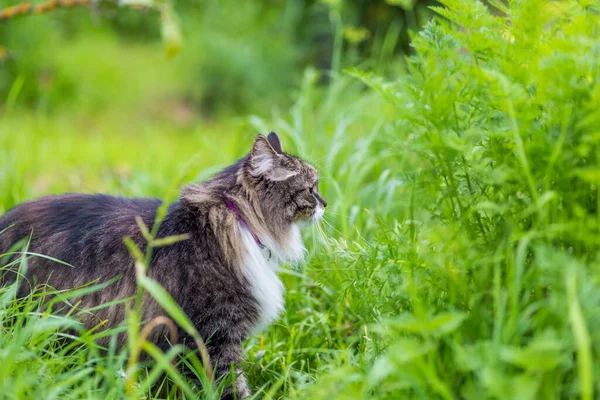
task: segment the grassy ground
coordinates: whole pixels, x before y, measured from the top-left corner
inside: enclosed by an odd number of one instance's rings
[[[162,102],[169,90],[177,88],[178,74],[164,67],[163,86],[137,87],[125,76],[106,81],[89,80],[79,107],[52,112],[30,113],[8,106],[0,127],[0,211],[37,196],[68,191],[103,192],[133,196],[168,196],[170,186],[192,161],[191,180],[199,180],[245,153],[255,132],[278,131],[287,150],[311,160],[322,172],[324,194],[329,203],[322,234],[316,228],[305,233],[310,254],[301,269],[285,271],[286,312],[269,330],[246,341],[248,378],[260,397],[321,399],[472,398],[591,398],[599,391],[600,222],[598,188],[600,181],[598,136],[600,91],[598,7],[571,2],[516,2],[506,9],[507,18],[493,17],[482,4],[447,0],[451,10],[439,12],[465,29],[441,21],[427,26],[414,40],[415,55],[402,64],[406,74],[393,82],[358,70],[334,78],[328,87],[318,87],[318,76],[308,69],[292,106],[261,115],[219,119],[207,123],[188,115],[184,104]],[[39,312],[39,295],[15,303],[10,287],[0,290],[1,318],[5,323],[0,334],[0,377],[0,390],[17,398],[113,398],[141,396],[164,364],[140,372],[132,389],[117,372],[127,367],[128,353],[111,349],[107,355],[98,351],[91,332],[64,349],[57,332],[73,321]],[[103,92],[114,85],[125,85],[131,96],[119,100]],[[187,385],[179,381],[180,397],[191,397]]]

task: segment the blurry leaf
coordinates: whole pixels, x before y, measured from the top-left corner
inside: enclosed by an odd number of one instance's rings
[[[481,340],[474,344],[465,346],[455,345],[454,350],[456,360],[460,369],[466,371],[475,371],[480,370],[485,366],[491,366],[497,359],[497,347],[490,341]]]
[[[577,176],[583,180],[590,183],[591,184],[600,184],[600,169],[591,168],[587,168],[585,169],[581,168],[573,171],[573,174]]]
[[[571,325],[573,335],[577,348],[577,357],[578,373],[579,389],[581,396],[584,400],[592,400],[594,391],[594,377],[593,366],[592,343],[584,314],[578,297],[577,282],[577,262],[571,262],[565,269],[565,273],[569,311],[569,318]]]
[[[509,206],[505,204],[500,204],[494,203],[490,201],[482,201],[482,202],[475,204],[472,208],[473,211],[477,211],[485,213],[489,216],[500,215],[507,211],[509,208]]]
[[[492,170],[482,178],[486,185],[489,185],[498,187],[505,184],[509,183],[515,180],[514,171],[513,169],[505,166],[501,166]]]
[[[179,25],[176,21],[174,12],[171,7],[165,6],[161,14],[161,31],[164,45],[167,57],[171,58],[177,55],[180,51],[182,42],[181,33]]]
[[[33,336],[52,332],[63,329],[71,328],[77,326],[81,326],[81,322],[77,321],[73,319],[55,316],[51,316],[47,318],[40,319],[34,324],[33,324],[31,332]]]
[[[507,374],[502,370],[487,366],[477,373],[487,389],[488,395],[492,395],[496,398],[500,399],[523,400],[533,400],[537,398],[536,396],[541,380],[541,375],[521,374],[513,376]]]
[[[467,317],[465,314],[457,313],[442,313],[424,320],[416,319],[412,314],[404,314],[396,318],[388,320],[386,324],[389,328],[402,332],[407,332],[425,335],[442,336],[451,332],[458,328]]]
[[[136,261],[141,262],[145,261],[144,260],[144,256],[141,251],[135,243],[129,236],[123,238],[123,240],[129,251]]]
[[[406,364],[410,363],[416,359],[421,357],[433,349],[433,345],[414,339],[408,338],[403,338],[395,341],[387,350],[386,353],[375,361],[368,378],[369,386],[374,386],[389,376],[398,373],[398,368]]]
[[[371,387],[376,385],[382,381],[390,375],[394,373],[394,367],[387,356],[385,355],[376,360],[372,368],[368,378],[368,382]]]
[[[48,256],[43,254],[32,252],[25,251],[23,252],[9,252],[1,254],[4,256],[7,255],[13,255],[22,254],[25,256],[30,256],[37,257],[52,261],[62,265],[67,266],[72,268],[74,267],[70,264],[66,262],[60,260],[54,257]]]
[[[152,240],[152,236],[146,225],[140,216],[136,216],[135,219],[138,226],[143,236],[146,240],[146,241],[150,241]]]
[[[190,239],[191,236],[188,234],[183,234],[179,235],[175,235],[167,237],[161,238],[156,239],[152,241],[152,246],[156,247],[160,247],[169,245],[182,241]]]
[[[433,349],[433,345],[419,340],[408,338],[403,338],[395,341],[388,349],[386,355],[394,364],[402,364],[409,363],[415,359],[420,357],[426,354]]]
[[[370,32],[367,28],[363,27],[346,26],[343,31],[345,39],[349,42],[353,44],[358,44],[366,40],[370,37]]]
[[[356,68],[348,68],[345,72],[361,81],[368,86],[380,92],[388,100],[393,104],[402,107],[405,111],[411,108],[411,102],[406,92],[402,90],[402,82],[387,82],[382,78],[372,73],[362,71]]]
[[[508,14],[508,8],[506,4],[505,4],[500,0],[488,0],[488,3],[499,10],[506,14],[507,12]]]
[[[548,371],[557,367],[564,359],[563,351],[564,347],[560,340],[552,336],[535,338],[526,348],[511,347],[507,346],[502,348],[500,355],[503,361],[507,362],[525,369],[533,371]]]

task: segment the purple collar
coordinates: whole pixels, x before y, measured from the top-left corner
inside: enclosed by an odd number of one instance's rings
[[[264,249],[265,245],[261,242],[259,238],[256,234],[250,227],[246,221],[241,214],[236,204],[227,198],[225,201],[226,206],[233,212],[238,220],[250,233],[260,249]]]

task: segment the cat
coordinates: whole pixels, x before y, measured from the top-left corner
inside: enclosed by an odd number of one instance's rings
[[[231,385],[225,389],[222,398],[243,398],[250,394],[247,382],[238,365],[243,356],[242,343],[248,336],[272,323],[283,310],[283,285],[277,274],[279,263],[294,264],[306,254],[299,227],[321,219],[327,204],[318,190],[319,174],[313,166],[299,158],[284,152],[277,134],[272,132],[267,136],[257,135],[249,153],[205,182],[185,185],[178,200],[170,206],[156,236],[188,235],[188,239],[153,249],[148,275],[160,283],[187,314],[204,340],[217,378],[225,377],[234,364],[237,377],[234,394]],[[135,219],[139,215],[147,227],[152,225],[161,202],[157,199],[128,199],[104,195],[66,194],[41,198],[15,206],[0,219],[0,254],[7,252],[14,243],[31,235],[29,251],[62,260],[72,267],[42,257],[33,257],[28,260],[27,281],[31,287],[44,282],[57,289],[73,288],[91,281],[106,282],[120,275],[119,281],[83,298],[80,307],[85,309],[136,295],[135,261],[122,240],[128,235],[143,252],[146,242]],[[121,303],[83,315],[82,322],[87,329],[105,319],[107,327],[115,327],[125,319],[125,308]],[[166,314],[156,302],[145,297],[143,315],[145,320]],[[187,345],[195,342],[182,333]],[[28,291],[27,283],[20,284]]]

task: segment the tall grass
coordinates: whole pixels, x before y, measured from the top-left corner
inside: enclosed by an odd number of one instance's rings
[[[321,170],[323,192],[329,203],[324,224],[305,233],[310,253],[303,268],[284,270],[283,277],[287,289],[285,314],[268,330],[248,340],[245,370],[258,398],[444,398],[575,398],[592,399],[599,394],[600,221],[599,212],[600,40],[600,9],[595,2],[558,1],[492,2],[492,7],[474,1],[444,0],[438,18],[412,37],[413,54],[400,65],[404,72],[393,80],[355,69],[334,75],[328,87],[319,87],[320,74],[308,69],[290,111],[237,119],[233,125],[213,127],[214,136],[199,128],[169,136],[142,124],[146,153],[127,153],[127,162],[135,172],[116,182],[110,172],[120,159],[119,132],[102,135],[98,145],[70,146],[78,129],[66,129],[60,157],[47,156],[47,147],[58,141],[58,125],[24,121],[16,114],[8,128],[34,140],[5,135],[2,144],[14,162],[2,161],[5,179],[0,204],[5,207],[42,193],[73,189],[91,191],[98,187],[117,193],[166,196],[168,184],[194,152],[201,154],[197,167],[224,165],[244,153],[254,132],[275,130],[283,137],[284,149],[305,157]],[[52,387],[62,388],[61,397],[124,397],[126,381],[118,375],[131,353],[128,349],[100,352],[91,331],[65,346],[60,339],[77,318],[40,313],[39,293],[17,301],[8,286],[0,291],[3,301],[0,363],[3,391],[19,397],[49,393]],[[88,169],[77,183],[58,181],[59,172],[50,173],[51,186],[41,189],[30,184],[47,168],[74,172],[81,164]],[[150,365],[146,376],[138,369],[136,397],[155,378]],[[171,374],[180,390],[172,398],[185,397],[189,386]],[[139,145],[137,133],[130,142]],[[143,175],[148,166],[153,176]]]
[[[388,160],[400,184],[394,197],[405,204],[391,217],[380,222],[366,253],[360,248],[349,253],[360,260],[368,278],[354,280],[348,289],[367,298],[376,310],[389,311],[373,327],[390,346],[381,358],[376,351],[354,352],[308,393],[309,398],[334,395],[339,397],[542,398],[572,397],[593,398],[598,383],[595,350],[598,344],[597,330],[599,245],[598,150],[598,81],[600,70],[597,5],[572,2],[494,2],[496,13],[478,2],[444,1],[445,8],[435,9],[447,19],[438,19],[413,38],[414,55],[406,60],[406,76],[392,82],[357,70],[351,73],[377,90],[395,106],[396,121],[384,128],[379,144],[396,151],[395,160]],[[372,287],[373,277],[384,271],[385,281],[376,289]]]

